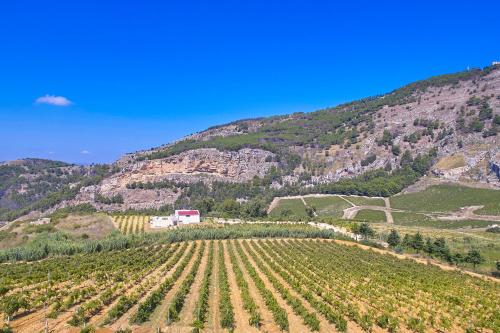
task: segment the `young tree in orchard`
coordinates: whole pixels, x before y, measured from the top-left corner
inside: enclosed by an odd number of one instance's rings
[[[484,258],[478,250],[473,249],[469,251],[465,259],[465,261],[472,264],[474,269],[476,269],[476,266],[483,263],[485,260]]]
[[[393,248],[398,246],[401,242],[401,238],[398,232],[394,229],[392,229],[388,237],[387,243],[388,241],[389,246],[393,247]]]
[[[417,253],[424,249],[424,241],[422,235],[418,232],[412,237],[411,246],[412,248],[416,250]]]
[[[29,305],[25,298],[22,298],[15,295],[11,295],[4,298],[1,305],[1,309],[4,314],[6,318],[7,324],[9,324],[11,317],[17,312],[21,309],[28,309]]]
[[[306,209],[306,214],[307,214],[309,218],[313,218],[315,215],[315,211],[313,207],[307,206]]]
[[[361,225],[357,225],[353,228],[353,232],[356,234],[361,235],[361,236],[363,239],[367,239],[371,237],[375,236],[375,234],[374,230],[370,227],[368,223],[362,223]]]

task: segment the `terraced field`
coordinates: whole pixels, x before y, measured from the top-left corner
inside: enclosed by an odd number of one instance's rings
[[[237,332],[307,332],[311,331],[328,332],[436,332],[500,332],[500,283],[406,260],[330,240],[316,239],[198,240],[109,252],[57,257],[31,263],[0,264],[0,280],[5,288],[2,297],[3,316],[12,318],[10,324],[15,332],[36,332],[44,330],[46,315],[50,331],[78,331],[82,327],[96,327],[97,331],[112,332],[130,327],[134,332],[156,332],[158,328],[165,332],[217,332],[233,330]]]

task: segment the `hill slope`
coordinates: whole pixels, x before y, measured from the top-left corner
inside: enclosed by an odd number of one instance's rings
[[[372,97],[315,112],[237,121],[229,124],[213,127],[170,144],[148,150],[125,155],[113,165],[117,172],[108,174],[90,186],[82,186],[73,197],[55,207],[89,202],[98,208],[106,210],[139,209],[156,209],[166,205],[195,206],[203,210],[222,209],[223,200],[229,198],[248,203],[241,207],[254,214],[262,214],[262,207],[272,196],[306,192],[349,193],[387,196],[399,192],[425,174],[448,180],[485,183],[498,187],[500,182],[489,170],[498,163],[500,151],[497,132],[500,128],[500,68],[496,66],[439,76],[413,83],[384,95]]]

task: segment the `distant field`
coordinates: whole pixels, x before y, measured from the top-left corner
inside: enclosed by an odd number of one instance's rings
[[[351,207],[351,205],[343,199],[337,196],[332,196],[330,197],[306,197],[305,200],[308,205],[316,208],[316,213],[320,216],[330,216],[338,218],[341,218],[343,214],[343,210],[347,208]]]
[[[288,239],[274,240],[209,240],[187,241],[116,251],[91,253],[51,258],[27,264],[23,262],[0,266],[0,277],[7,297],[14,300],[22,297],[30,311],[20,308],[8,309],[13,332],[39,332],[44,330],[45,318],[50,332],[76,332],[85,327],[85,331],[122,332],[128,327],[134,332],[200,332],[196,328],[204,332],[383,332],[499,332],[500,284],[465,274],[398,258],[328,240]],[[45,302],[39,300],[46,285],[46,271],[51,271],[50,298]]]
[[[273,217],[278,217],[293,216],[305,218],[307,216],[304,203],[299,199],[282,199],[277,207],[271,211],[270,215]]]
[[[395,224],[409,225],[413,223],[423,223],[428,222],[434,220],[429,217],[423,214],[416,213],[410,212],[392,212],[393,219]]]
[[[359,220],[369,222],[385,222],[386,220],[386,216],[384,212],[382,211],[378,211],[372,210],[365,209],[358,211],[358,212],[355,217],[356,220]]]
[[[383,199],[377,198],[371,198],[352,196],[342,196],[353,203],[358,206],[368,205],[377,206],[385,206],[385,203]]]
[[[113,222],[115,226],[118,230],[124,234],[135,234],[144,233],[146,228],[146,224],[149,223],[149,216],[135,215],[119,215],[117,216],[113,216]]]
[[[476,211],[477,214],[494,215],[500,215],[500,190],[480,189],[461,186],[449,185],[438,185],[427,188],[425,191],[394,196],[390,198],[391,207],[416,212],[447,212],[456,211],[465,206],[469,206],[484,205],[484,208]]]

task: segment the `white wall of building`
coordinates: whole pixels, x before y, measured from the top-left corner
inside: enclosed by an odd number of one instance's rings
[[[152,216],[150,220],[151,227],[154,228],[161,228],[173,226],[175,225],[172,216]]]

